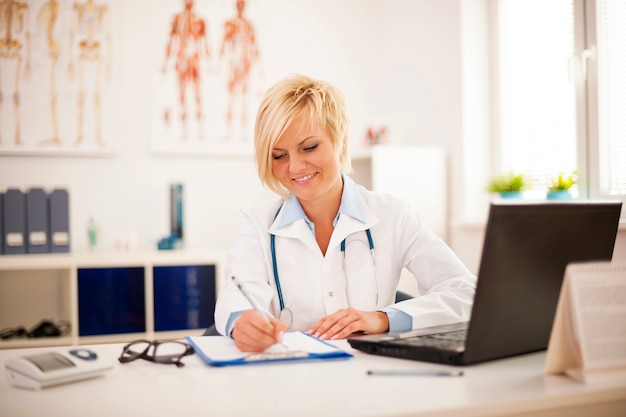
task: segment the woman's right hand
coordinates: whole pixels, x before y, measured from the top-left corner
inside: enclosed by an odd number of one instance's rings
[[[242,351],[251,352],[261,352],[273,345],[281,342],[283,334],[287,328],[287,325],[275,317],[269,317],[269,321],[264,318],[255,310],[245,310],[237,319],[233,329],[231,335],[235,342],[237,348]]]

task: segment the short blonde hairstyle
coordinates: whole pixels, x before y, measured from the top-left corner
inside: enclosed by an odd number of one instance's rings
[[[351,172],[351,160],[348,143],[348,131],[349,121],[344,97],[338,89],[324,81],[316,80],[305,75],[293,74],[278,82],[268,89],[260,104],[255,123],[254,135],[257,169],[260,180],[267,188],[284,197],[288,197],[288,192],[272,173],[272,150],[279,139],[295,119],[302,117],[308,120],[311,126],[318,126],[322,128],[329,134],[343,170],[347,173]]]

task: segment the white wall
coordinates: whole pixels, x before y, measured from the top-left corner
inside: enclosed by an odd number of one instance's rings
[[[248,0],[247,15],[256,25],[264,65],[265,81],[268,85],[290,72],[301,72],[330,81],[340,87],[346,96],[351,114],[353,148],[359,148],[366,125],[387,117],[390,123],[390,142],[402,144],[434,144],[448,146],[461,135],[460,111],[459,1],[365,0]],[[170,183],[179,181],[185,184],[185,244],[192,247],[228,246],[238,222],[238,208],[270,194],[259,184],[253,160],[249,157],[207,156],[163,156],[150,153],[151,123],[151,78],[154,68],[152,60],[146,58],[156,46],[150,42],[154,37],[150,17],[151,0],[111,1],[114,14],[115,72],[114,81],[116,130],[121,150],[111,157],[39,156],[0,156],[0,186],[60,186],[69,188],[71,195],[71,231],[74,252],[87,249],[87,221],[92,215],[100,227],[100,239],[103,248],[113,248],[117,239],[132,236],[138,247],[153,247],[158,239],[169,232],[168,188]],[[202,11],[202,1],[196,1],[196,10]],[[33,97],[22,97],[23,104]],[[35,114],[34,119],[45,117]]]
[[[482,237],[465,223],[483,220],[487,198],[482,187],[489,163],[489,75],[487,50],[487,0],[248,0],[247,15],[256,24],[264,71],[263,81],[267,86],[290,72],[301,72],[330,81],[342,89],[350,107],[352,150],[359,150],[366,125],[383,120],[389,121],[391,143],[444,146],[448,151],[450,208],[452,245],[470,265],[475,261],[474,251]],[[111,157],[0,156],[0,186],[64,186],[71,191],[71,231],[74,252],[87,249],[87,221],[92,215],[100,227],[102,247],[110,250],[118,239],[133,236],[139,247],[154,247],[158,239],[169,232],[168,186],[174,181],[185,184],[185,244],[190,247],[228,247],[237,226],[240,207],[270,195],[259,183],[252,158],[240,156],[162,156],[150,152],[150,139],[155,133],[151,115],[152,77],[156,65],[150,57],[156,48],[164,49],[164,45],[156,44],[149,12],[157,0],[111,0],[114,15],[115,69],[114,85],[116,130],[121,150]],[[210,12],[209,7],[228,7],[235,0],[207,3],[197,0],[196,10]],[[211,27],[212,42],[215,48],[218,23]],[[35,114],[27,119],[34,124],[45,115]],[[23,108],[33,96],[22,98]]]

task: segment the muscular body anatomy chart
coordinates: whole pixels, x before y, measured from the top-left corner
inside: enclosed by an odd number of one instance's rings
[[[172,19],[168,42],[166,48],[165,63],[162,71],[167,73],[167,63],[173,55],[175,62],[175,69],[177,80],[180,111],[180,121],[183,128],[182,137],[186,139],[188,134],[187,124],[188,120],[188,92],[192,93],[195,107],[195,116],[198,128],[198,136],[203,138],[202,127],[202,100],[200,88],[201,81],[200,68],[201,59],[209,57],[209,48],[206,35],[206,22],[196,14],[193,8],[193,0],[185,0],[183,11],[174,15]],[[165,110],[164,121],[169,122],[169,110]]]
[[[155,71],[153,75],[153,104],[152,121],[154,129],[151,144],[152,151],[169,153],[251,153],[253,124],[250,115],[258,103],[254,101],[259,98],[252,93],[262,91],[257,79],[253,75],[258,65],[260,53],[254,24],[247,16],[247,2],[243,0],[224,0],[220,2],[201,0],[156,0],[153,6],[154,33],[159,33],[163,46],[155,51]]]
[[[111,96],[112,51],[111,12],[110,0],[0,0],[0,153],[34,153],[48,155],[75,153],[108,153],[115,150],[114,125]]]
[[[250,90],[250,83],[251,71],[259,56],[254,28],[251,22],[243,16],[245,5],[245,0],[236,0],[237,16],[227,21],[224,26],[224,36],[220,51],[220,58],[226,62],[227,74],[227,86],[229,98],[226,116],[228,131],[227,137],[231,138],[234,120],[238,120],[240,126],[245,128],[248,124],[248,97]]]

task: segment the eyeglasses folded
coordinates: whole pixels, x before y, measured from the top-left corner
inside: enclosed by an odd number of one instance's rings
[[[124,346],[122,353],[118,359],[120,363],[127,363],[138,359],[142,359],[156,363],[165,364],[173,364],[179,367],[185,366],[182,360],[185,356],[193,355],[195,352],[192,346],[184,342],[178,341],[159,341],[137,340]]]

